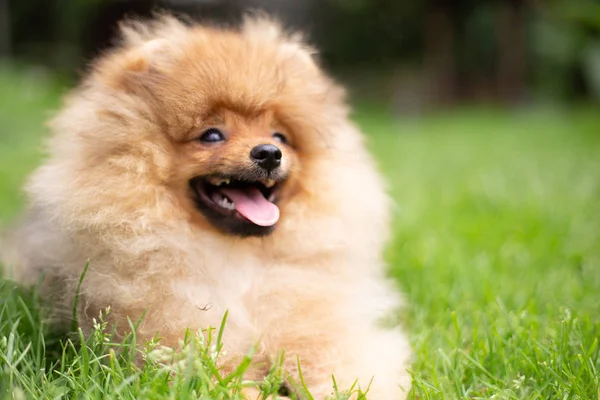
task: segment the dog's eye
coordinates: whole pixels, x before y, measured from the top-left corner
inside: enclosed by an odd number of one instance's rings
[[[200,136],[199,140],[202,142],[210,143],[217,142],[225,140],[223,133],[219,130],[215,128],[209,128]]]
[[[273,138],[280,143],[284,144],[288,144],[288,140],[286,136],[283,133],[277,132],[273,134]]]

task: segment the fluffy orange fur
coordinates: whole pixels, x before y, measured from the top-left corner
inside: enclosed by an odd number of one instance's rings
[[[147,311],[137,334],[148,339],[158,333],[164,345],[177,346],[185,330],[219,326],[226,309],[229,313],[224,339],[226,354],[233,360],[259,341],[252,379],[262,378],[280,349],[286,352],[285,372],[297,380],[296,357],[301,361],[304,379],[317,400],[332,394],[332,373],[341,388],[350,386],[357,378],[364,389],[373,378],[368,399],[404,399],[410,382],[406,369],[410,354],[408,342],[400,331],[380,328],[380,318],[399,306],[397,292],[386,282],[381,252],[388,235],[390,201],[358,129],[349,120],[343,90],[324,74],[312,57],[314,52],[297,35],[287,34],[268,18],[248,18],[238,30],[186,25],[168,16],[148,22],[124,23],[121,45],[99,58],[81,85],[68,96],[64,108],[53,121],[47,161],[32,175],[26,188],[30,201],[29,211],[17,238],[17,276],[24,282],[33,283],[44,273],[43,294],[52,301],[55,318],[68,317],[78,280],[88,259],[89,269],[82,285],[78,312],[81,325],[88,330],[99,311],[110,305],[112,321],[121,333],[127,330],[127,317],[135,320]],[[283,151],[283,165],[290,173],[280,192],[281,217],[272,235],[241,238],[220,232],[199,213],[189,195],[189,180],[194,176],[243,168],[250,146],[270,141],[273,128],[285,131],[293,145]],[[204,127],[220,125],[232,134],[227,147],[204,150],[196,139]]]

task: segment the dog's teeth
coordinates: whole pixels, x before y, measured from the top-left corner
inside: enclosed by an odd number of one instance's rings
[[[234,210],[235,209],[235,205],[234,204],[230,199],[225,196],[221,196],[223,197],[218,201],[218,205],[223,208],[230,210]]]
[[[221,178],[215,177],[211,177],[208,179],[209,183],[210,183],[215,186],[220,186],[223,184],[228,184],[230,183],[230,179],[228,178]]]
[[[267,179],[263,182],[266,187],[269,188],[273,187],[275,184],[276,183],[275,180],[271,179]]]

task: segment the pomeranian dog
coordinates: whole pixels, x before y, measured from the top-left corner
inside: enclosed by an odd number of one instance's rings
[[[398,307],[398,294],[385,278],[382,250],[388,236],[389,202],[383,183],[364,145],[360,131],[350,122],[343,90],[319,68],[312,51],[297,34],[285,33],[276,22],[262,16],[249,17],[236,30],[183,23],[172,17],[162,16],[146,22],[132,21],[122,24],[120,45],[98,58],[79,87],[68,96],[63,109],[53,121],[47,159],[25,186],[31,204],[16,241],[18,279],[33,284],[43,277],[42,292],[57,323],[70,317],[79,278],[88,263],[77,308],[79,323],[88,333],[100,311],[110,306],[109,320],[121,334],[129,330],[128,318],[134,321],[144,316],[136,334],[148,340],[158,334],[163,345],[177,347],[186,331],[219,326],[227,310],[222,367],[226,372],[256,344],[257,351],[246,378],[261,381],[280,352],[285,350],[284,373],[290,382],[299,381],[298,360],[307,387],[318,400],[333,394],[333,375],[340,390],[358,383],[370,399],[404,399],[411,381],[406,369],[411,351],[401,331],[381,327],[382,316]],[[258,394],[248,388],[247,397]]]

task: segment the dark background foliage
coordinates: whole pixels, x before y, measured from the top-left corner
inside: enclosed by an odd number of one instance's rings
[[[400,113],[466,102],[485,102],[521,104],[537,101],[569,101],[600,98],[600,2],[593,0],[432,0],[415,1],[371,0],[171,0],[0,0],[2,19],[1,53],[5,57],[37,63],[62,72],[73,77],[80,73],[88,60],[108,45],[114,37],[116,22],[127,16],[147,17],[157,10],[165,9],[197,19],[228,23],[235,22],[247,10],[262,9],[278,16],[290,27],[303,30],[320,49],[323,62],[339,76],[346,79],[361,97],[374,97],[388,102]]]

